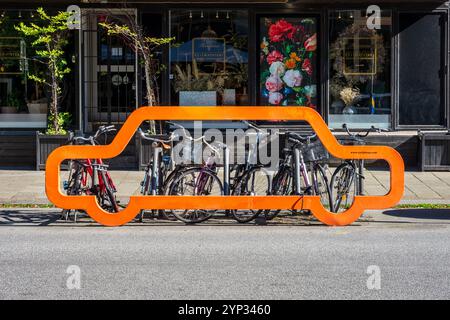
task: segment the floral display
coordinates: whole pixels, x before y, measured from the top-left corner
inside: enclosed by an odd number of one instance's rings
[[[317,103],[316,72],[317,37],[316,30],[316,20],[309,18],[290,18],[266,19],[261,20],[260,66],[260,82],[261,104],[289,106],[305,106],[316,108]]]

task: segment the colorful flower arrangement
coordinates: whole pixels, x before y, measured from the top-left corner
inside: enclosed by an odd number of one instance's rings
[[[264,24],[266,31],[261,33],[263,36],[260,46],[260,77],[261,99],[261,104],[291,106],[305,106],[316,108],[316,80],[315,65],[317,45],[317,38],[315,20],[311,19],[305,19],[283,18],[275,21],[269,19],[265,19]]]

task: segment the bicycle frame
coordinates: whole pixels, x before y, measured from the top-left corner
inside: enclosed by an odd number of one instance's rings
[[[89,159],[85,159],[81,165],[85,167],[86,174],[82,176],[81,182],[84,187],[86,187],[88,182],[88,175],[93,182],[92,185],[94,186],[98,185],[101,192],[105,192],[106,190],[105,181],[104,183],[103,178],[98,169],[97,166],[101,166],[104,165],[102,159],[95,159],[94,163]],[[105,175],[111,187],[116,191],[116,188],[110,175],[108,171],[105,171]]]

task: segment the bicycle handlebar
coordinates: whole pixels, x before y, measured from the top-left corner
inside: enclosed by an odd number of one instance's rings
[[[116,129],[114,125],[111,125],[107,126],[100,126],[94,135],[86,138],[82,136],[74,136],[74,133],[72,132],[69,133],[69,137],[68,142],[69,144],[73,142],[79,142],[77,141],[87,142],[93,145],[95,145],[96,140],[99,136],[103,134],[107,134],[109,132],[116,131]]]
[[[177,138],[179,137],[179,135],[174,133],[172,133],[168,140],[158,139],[159,138],[150,137],[145,133],[143,132],[141,128],[138,128],[138,131],[141,137],[146,140],[163,143],[169,143],[173,141]]]
[[[311,135],[307,136],[303,136],[297,133],[293,132],[287,132],[288,140],[292,142],[297,141],[299,142],[297,143],[308,143],[317,138],[317,134],[315,133]]]
[[[379,133],[384,132],[389,132],[389,130],[375,127],[376,126],[371,126],[371,128],[370,129],[366,129],[365,132],[365,133],[356,132],[358,133],[352,133],[349,129],[346,123],[345,122],[342,126],[342,128],[346,130],[347,134],[351,137],[360,138],[364,138],[368,136],[371,132],[375,132]]]

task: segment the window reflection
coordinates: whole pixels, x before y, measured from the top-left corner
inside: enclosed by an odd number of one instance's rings
[[[171,73],[171,99],[172,105],[248,105],[248,19],[246,11],[206,10],[176,10],[171,12],[171,36],[175,37],[175,42],[170,51]]]
[[[349,127],[364,128],[374,125],[380,127],[389,128],[391,124],[391,48],[390,44],[391,34],[391,11],[383,11],[381,15],[381,29],[370,30],[367,26],[366,11],[352,10],[350,11],[335,11],[330,14],[330,40],[329,45],[330,53],[329,108],[330,112],[329,123],[331,127],[342,127],[342,123],[347,123]]]

